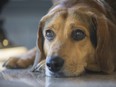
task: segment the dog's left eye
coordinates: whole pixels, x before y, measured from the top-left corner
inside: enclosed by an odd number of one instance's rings
[[[46,30],[46,38],[51,41],[52,40],[54,39],[55,35],[55,33],[51,30]]]
[[[77,41],[81,40],[85,38],[85,34],[82,30],[78,29],[73,31],[71,36],[73,39]]]

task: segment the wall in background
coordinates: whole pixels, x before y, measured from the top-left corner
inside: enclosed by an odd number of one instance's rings
[[[29,49],[34,47],[36,43],[36,35],[38,28],[39,21],[43,15],[45,15],[50,7],[51,7],[52,4],[50,0],[10,0],[10,1],[4,8],[2,13],[2,17],[5,19],[4,28],[7,33],[8,38],[14,43],[17,45],[20,45],[25,46]]]

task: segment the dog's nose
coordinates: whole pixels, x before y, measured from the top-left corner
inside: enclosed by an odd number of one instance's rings
[[[52,57],[48,58],[47,57],[46,64],[48,68],[51,72],[56,72],[61,71],[59,70],[63,67],[64,61],[63,59],[57,56],[56,57]]]

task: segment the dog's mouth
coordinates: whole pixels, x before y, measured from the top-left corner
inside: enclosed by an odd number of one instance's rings
[[[33,72],[34,70],[34,72],[38,72],[42,73],[47,76],[54,77],[59,77],[57,78],[63,77],[61,78],[66,77],[74,77],[82,75],[85,71],[85,68],[84,68],[80,70],[79,69],[77,73],[77,71],[73,72],[71,71],[67,71],[63,66],[60,70],[56,71],[57,70],[54,71],[49,68],[51,67],[48,67],[45,61],[45,60],[41,62],[34,68]]]
[[[45,75],[51,77],[62,78],[66,77],[64,78],[71,77],[75,77],[80,76],[84,74],[85,74],[86,71],[84,70],[80,72],[77,73],[73,72],[73,73],[69,71],[70,72],[67,71],[66,73],[62,68],[61,70],[57,72],[53,72],[48,69],[46,65],[45,71]]]

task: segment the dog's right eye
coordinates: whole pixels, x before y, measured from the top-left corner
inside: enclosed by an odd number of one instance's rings
[[[51,30],[46,30],[46,38],[50,41],[54,39],[55,35],[55,33]]]

